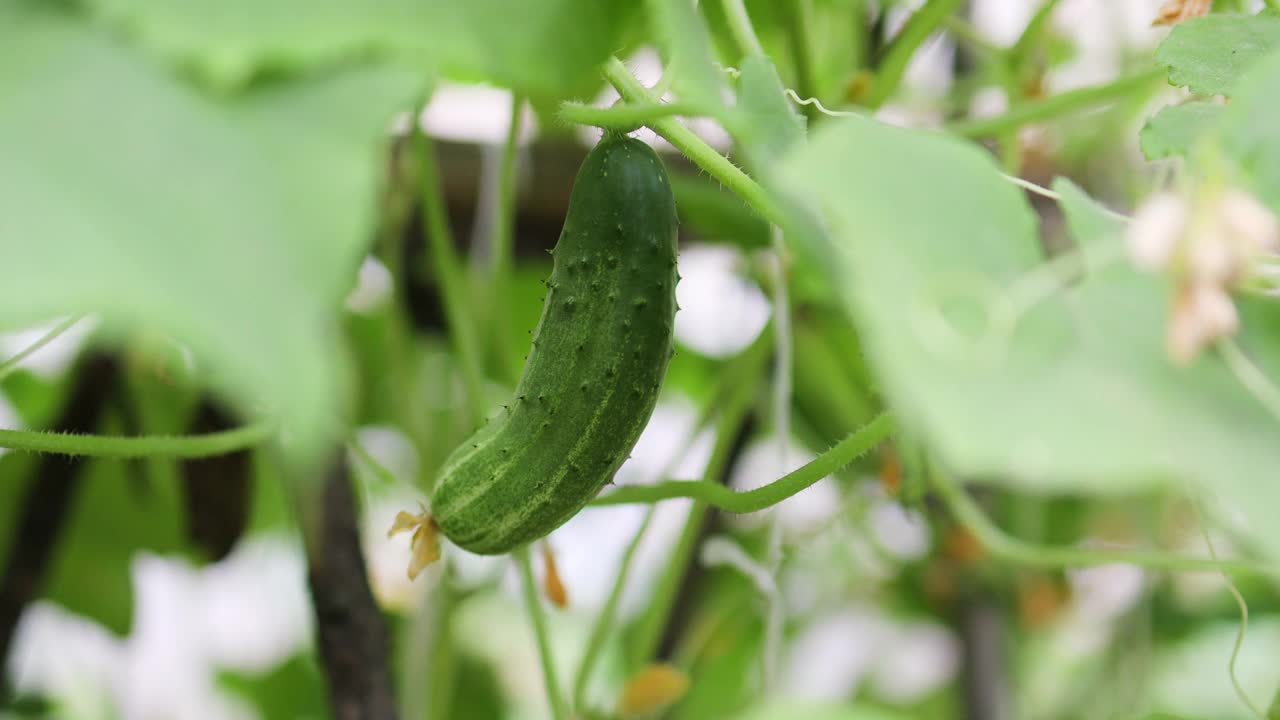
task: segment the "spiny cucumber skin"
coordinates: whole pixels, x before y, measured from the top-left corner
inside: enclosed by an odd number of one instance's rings
[[[554,251],[554,260],[543,310],[514,400],[447,458],[436,483],[431,511],[443,534],[460,547],[479,554],[503,554],[546,535],[571,518],[609,481],[635,444],[652,413],[673,347],[676,274],[676,208],[665,169],[654,151],[638,139],[616,137],[603,139],[587,156],[575,180],[565,224]]]

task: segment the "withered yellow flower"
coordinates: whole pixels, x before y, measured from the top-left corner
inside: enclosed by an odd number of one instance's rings
[[[410,545],[412,553],[407,573],[410,580],[415,579],[426,566],[439,559],[441,555],[439,539],[439,529],[433,517],[425,511],[415,514],[403,511],[398,512],[392,526],[387,533],[389,538],[401,532],[412,530],[412,535]]]

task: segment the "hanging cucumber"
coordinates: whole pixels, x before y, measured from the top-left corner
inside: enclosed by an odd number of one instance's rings
[[[574,515],[609,481],[635,444],[652,413],[672,350],[675,304],[677,218],[670,183],[658,155],[643,142],[620,135],[604,138],[587,156],[576,177],[563,230],[556,245],[544,309],[513,401],[445,460],[431,502],[431,515],[442,533],[460,547],[481,554],[502,554],[550,533]]]

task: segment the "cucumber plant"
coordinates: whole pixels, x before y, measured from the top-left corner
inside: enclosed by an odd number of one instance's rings
[[[1213,571],[1235,579],[1236,601],[1275,596],[1280,486],[1264,479],[1280,462],[1280,280],[1280,122],[1280,0],[1132,0],[1172,29],[1151,58],[1128,54],[1112,80],[1076,85],[1069,47],[1093,48],[1101,18],[1057,0],[1027,2],[1020,37],[1001,41],[982,2],[836,0],[564,0],[344,3],[275,23],[245,2],[0,2],[0,68],[1,128],[0,192],[0,321],[6,330],[68,316],[0,365],[0,416],[10,403],[28,429],[0,428],[0,448],[87,457],[70,463],[11,452],[1,459],[0,649],[46,633],[14,632],[29,603],[42,599],[124,632],[133,552],[177,550],[183,513],[210,559],[238,555],[238,535],[284,525],[285,503],[298,499],[320,658],[335,716],[428,718],[531,716],[507,672],[529,673],[507,633],[470,630],[510,612],[494,582],[440,572],[403,640],[403,663],[387,663],[382,611],[406,611],[410,587],[363,558],[347,460],[399,484],[350,430],[393,426],[409,441],[416,464],[434,478],[430,509],[397,515],[393,530],[412,529],[410,578],[440,555],[441,536],[474,553],[515,556],[553,720],[895,718],[993,717],[1280,717],[1272,685],[1231,682],[1245,627],[1221,623],[1227,600],[1186,603],[1179,573]],[[939,624],[973,651],[997,637],[1030,672],[991,661],[905,698],[881,686],[885,668],[921,668],[894,646],[867,691],[817,707],[780,699],[815,661],[799,634],[846,610],[854,592],[893,614]],[[459,261],[450,228],[471,163],[416,130],[385,178],[390,192],[374,226],[375,150],[388,146],[387,119],[446,81],[483,81],[512,91],[510,124],[473,236],[495,227],[485,268]],[[676,279],[676,200],[691,235],[751,252],[774,297],[772,325],[736,358],[686,357],[670,375]],[[588,505],[648,504],[568,684],[555,666],[587,602],[547,622],[528,547]],[[563,212],[557,142],[536,147],[535,199],[516,193],[526,109],[547,120],[607,129],[580,169],[544,296],[516,261],[516,216],[524,241]],[[712,439],[700,478],[601,490],[632,449],[665,382],[700,406],[687,440]],[[1139,604],[1090,629],[1111,640],[1088,662],[1059,663],[1058,633],[1040,631],[1090,590],[1066,569],[1119,563],[1146,568]],[[58,423],[93,377],[82,360],[69,382],[50,382],[25,360],[90,315],[125,372],[97,421]],[[866,462],[838,475],[833,518],[795,533],[776,511],[767,527],[713,523],[710,512],[761,513],[845,468],[892,435],[875,499],[857,491],[876,469]],[[661,501],[692,499],[636,614],[621,612],[630,566]],[[733,490],[760,431],[814,448],[834,443],[806,465],[751,490]],[[867,545],[896,572],[868,574],[844,527],[863,524],[880,541],[889,502],[908,506],[934,543]],[[505,309],[543,310],[512,399],[465,442],[485,413],[486,382],[516,375]],[[0,717],[29,710],[27,676],[45,647],[16,651],[0,684]],[[960,48],[944,89],[918,87],[917,54],[944,34]],[[1122,135],[1170,84],[1187,90],[1148,120],[1139,145],[1168,172],[1138,166]],[[1234,549],[1218,558],[1205,518],[1188,517],[1201,495],[1241,510],[1224,530]],[[336,310],[360,259],[396,298]],[[654,151],[623,133],[648,127],[702,172],[669,176]],[[591,594],[560,582],[549,543],[541,543],[545,599],[558,608]],[[264,703],[262,717],[299,715],[299,656],[264,679],[288,691],[288,710]],[[225,430],[198,421],[203,397],[255,422]],[[565,561],[568,579],[613,562],[603,543]],[[173,490],[174,470],[213,469],[185,504]],[[654,44],[663,69],[650,86],[642,55],[611,54]],[[1264,600],[1252,632],[1275,635],[1280,612]],[[276,481],[323,479],[323,504]],[[578,102],[601,87],[601,75],[621,99],[609,108]],[[86,474],[72,509],[58,467]],[[1016,607],[1022,622],[990,623],[989,607]],[[219,507],[240,508],[230,533],[216,533]],[[880,121],[917,112],[928,133]],[[223,472],[229,463],[255,487],[252,500]],[[185,695],[157,715],[214,704]],[[1065,177],[1108,189],[1105,207]],[[698,129],[717,124],[732,154]],[[1008,110],[978,114],[994,91]],[[182,348],[146,349],[154,332]],[[1095,547],[1099,535],[1143,547]],[[844,648],[876,641],[860,631]],[[1192,541],[1207,553],[1172,552]]]

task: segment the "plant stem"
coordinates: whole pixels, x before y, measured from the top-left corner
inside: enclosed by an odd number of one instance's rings
[[[767,220],[782,227],[787,227],[786,217],[780,208],[761,186],[721,154],[717,152],[693,132],[673,118],[668,117],[655,120],[647,125],[682,152],[695,164],[742,198]],[[637,104],[657,105],[657,100],[631,73],[617,57],[610,57],[604,68],[604,75],[626,101]]]
[[[474,324],[468,310],[466,277],[456,253],[452,233],[449,226],[434,145],[430,137],[415,123],[414,136],[418,152],[420,193],[431,268],[439,283],[450,336],[457,354],[467,395],[467,408],[472,424],[478,423],[485,415],[484,384]]]
[[[57,325],[34,342],[7,359],[0,363],[0,380],[2,380],[14,371],[21,362],[54,340],[81,320],[85,315],[77,315],[66,319]]]
[[[586,688],[591,676],[591,672],[605,644],[614,622],[618,605],[622,596],[635,554],[651,522],[657,507],[652,505],[646,512],[641,524],[623,554],[618,572],[608,597],[594,624],[574,681],[572,700],[572,707],[581,712],[585,705]]]
[[[723,6],[729,30],[744,57],[755,56],[764,56],[765,53],[753,26],[743,0],[723,0]]]
[[[362,550],[356,514],[358,505],[352,491],[352,482],[343,452],[337,454],[326,474],[317,520],[306,529],[308,581],[313,607],[317,652],[326,681],[331,715],[335,720],[394,720],[397,716],[389,666],[389,651],[386,625],[369,585],[367,567]]]
[[[914,13],[891,43],[875,74],[875,78],[861,104],[872,109],[878,108],[896,92],[912,57],[928,37],[936,31],[959,6],[963,0],[930,0]]]
[[[690,509],[685,526],[664,570],[652,592],[648,607],[636,623],[633,634],[628,670],[633,672],[649,661],[657,650],[683,578],[696,550],[706,518],[706,504],[696,501]],[[772,333],[766,328],[756,342],[739,356],[738,367],[726,370],[726,376],[733,375],[733,381],[720,407],[715,444],[701,481],[712,485],[727,472],[740,433],[750,413],[756,388],[771,350]]]
[[[510,294],[512,269],[514,264],[514,238],[516,213],[517,165],[524,97],[513,93],[508,132],[500,161],[498,181],[498,196],[494,213],[490,265],[490,292],[493,299],[491,317],[494,321],[493,333],[494,347],[503,367],[508,369],[512,376],[518,377],[520,369],[512,360],[513,356],[508,350],[507,343],[510,320]]]
[[[448,720],[453,703],[454,688],[457,678],[457,662],[453,622],[460,600],[460,592],[453,587],[449,574],[450,568],[446,565],[441,568],[438,583],[424,604],[429,604],[430,610],[419,609],[418,613],[429,612],[432,617],[428,618],[430,638],[425,659],[427,692],[425,717],[431,720]],[[423,675],[413,675],[419,679]]]
[[[779,445],[779,471],[787,467],[787,450],[790,446],[792,397],[794,393],[794,341],[787,268],[789,260],[780,229],[776,225],[771,230],[771,239],[775,258],[769,273],[772,286],[775,339],[774,375],[772,384],[774,429]]]
[[[704,114],[704,110],[687,103],[650,103],[619,105],[608,108],[593,107],[574,102],[565,102],[560,106],[559,115],[562,120],[572,123],[607,128],[629,129],[641,125],[647,125],[659,119],[675,116],[696,116]]]
[[[817,99],[822,89],[818,87],[817,74],[818,62],[814,55],[814,21],[812,0],[795,0],[787,10],[787,29],[791,51],[796,70],[796,92],[800,97]],[[806,104],[801,106],[810,124],[820,116],[816,107]],[[856,6],[853,12],[859,12]]]
[[[943,26],[946,30],[976,50],[989,57],[1001,57],[1007,50],[990,41],[971,23],[959,17],[952,15],[944,19]]]
[[[550,644],[550,640],[531,563],[529,547],[525,546],[513,553],[522,578],[523,595],[533,627],[543,671],[543,677],[553,720],[570,720],[562,697]]]
[[[115,458],[163,457],[190,458],[214,456],[248,448],[259,444],[271,437],[276,431],[275,422],[263,421],[231,430],[200,435],[178,436],[147,436],[129,437],[0,429],[0,447],[23,451],[55,453],[64,455]]]
[[[1076,112],[1096,104],[1122,98],[1164,77],[1164,71],[1157,69],[1118,79],[1108,83],[1069,91],[1043,99],[1027,102],[1013,106],[1004,114],[996,117],[961,121],[950,125],[946,129],[956,134],[967,137],[987,137],[1009,131],[1030,123],[1046,120]]]
[[[894,422],[890,415],[882,414],[865,426],[853,433],[806,465],[768,484],[749,491],[734,491],[716,482],[704,480],[688,481],[670,481],[648,486],[633,485],[625,486],[591,502],[593,506],[641,503],[654,503],[673,498],[691,498],[725,511],[735,513],[752,513],[768,508],[806,489],[823,478],[840,469],[872,449],[894,431]]]
[[[1044,0],[1024,29],[1015,43],[1008,51],[1008,57],[1014,63],[1021,63],[1025,61],[1031,49],[1041,38],[1050,18],[1060,0]]]
[[[1129,564],[1149,569],[1181,572],[1212,571],[1248,574],[1270,577],[1280,577],[1280,568],[1248,560],[1226,560],[1180,555],[1153,550],[1102,550],[1085,548],[1044,546],[1025,542],[1006,534],[992,523],[969,495],[942,472],[933,472],[932,479],[934,488],[960,524],[974,536],[985,549],[993,555],[1011,561],[1031,566],[1054,569],[1115,564]]]

